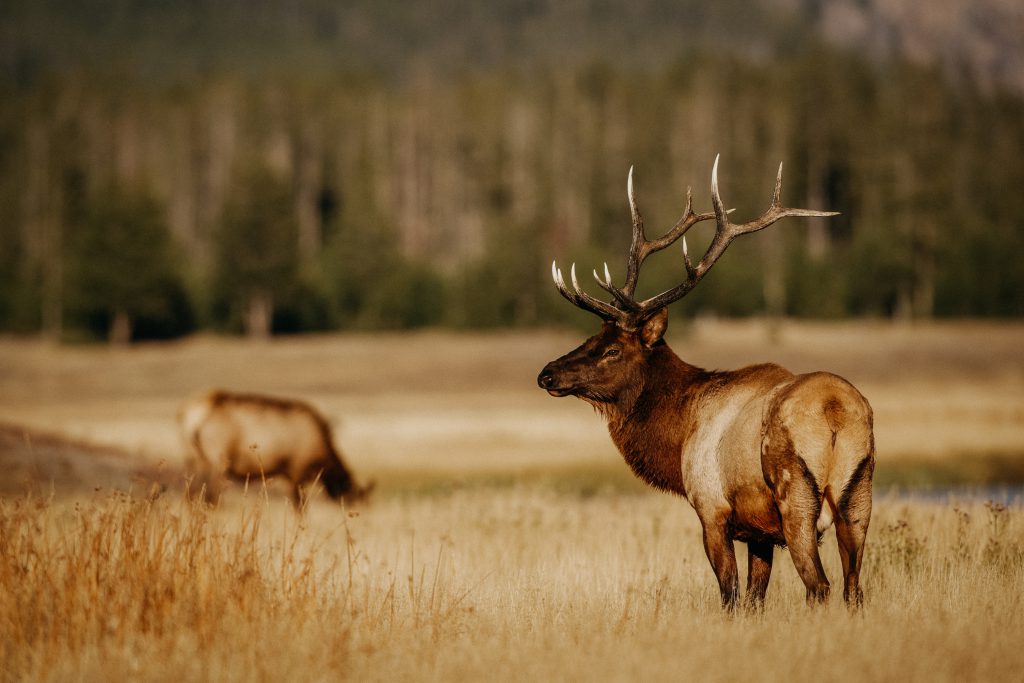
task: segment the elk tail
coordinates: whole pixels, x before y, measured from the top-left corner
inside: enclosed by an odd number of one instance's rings
[[[826,401],[823,407],[823,412],[825,420],[831,432],[831,448],[835,450],[838,435],[845,425],[847,420],[846,411],[842,403],[838,398],[833,396]]]

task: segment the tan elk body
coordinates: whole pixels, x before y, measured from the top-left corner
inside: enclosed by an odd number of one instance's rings
[[[826,216],[835,214],[781,207],[781,165],[771,208],[757,220],[733,225],[718,193],[717,158],[712,174],[713,213],[695,214],[689,200],[682,219],[663,238],[647,240],[634,197],[631,168],[628,192],[634,227],[624,287],[615,287],[608,269],[596,281],[613,297],[610,303],[593,298],[579,287],[573,266],[571,290],[553,263],[553,277],[560,293],[573,303],[602,317],[602,330],[574,350],[545,366],[537,383],[554,396],[574,395],[594,405],[606,418],[611,438],[633,471],[652,486],[687,497],[701,521],[705,550],[718,580],[723,604],[732,609],[740,598],[734,540],[748,543],[747,601],[755,606],[763,601],[771,573],[774,546],[787,545],[810,601],[827,599],[830,587],[818,554],[819,535],[834,522],[844,573],[844,597],[850,605],[862,603],[859,575],[871,512],[874,444],[871,408],[865,398],[844,378],[824,372],[796,375],[775,364],[755,365],[733,371],[707,371],[685,363],[664,343],[668,305],[692,290],[736,236],[765,228],[786,216]],[[682,237],[686,278],[679,286],[641,302],[633,298],[640,267],[647,256],[674,243]],[[684,233],[698,222],[716,221],[716,233],[702,260],[694,266],[688,258]]]
[[[219,493],[223,477],[241,480],[280,477],[291,483],[293,500],[298,507],[303,499],[303,487],[319,479],[330,497],[353,500],[367,493],[355,485],[351,475],[334,445],[329,424],[312,406],[300,401],[259,395],[212,390],[194,397],[183,404],[179,412],[179,424],[199,480],[196,484],[206,487],[206,496],[212,500]]]

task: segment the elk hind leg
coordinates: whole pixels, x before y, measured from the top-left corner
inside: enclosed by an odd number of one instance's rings
[[[300,481],[292,482],[291,493],[291,500],[293,507],[296,511],[301,513],[305,511],[312,494],[311,488]]]
[[[776,498],[782,522],[783,534],[796,569],[806,588],[808,603],[823,602],[829,597],[830,585],[823,568],[818,550],[817,522],[823,501],[816,482],[800,457],[793,457],[787,465],[781,468],[780,479],[776,484]]]
[[[836,506],[836,535],[844,573],[844,599],[848,606],[859,607],[863,602],[863,592],[859,585],[859,576],[863,558],[863,551],[872,509],[872,488],[873,458],[870,454],[861,461],[845,487]]]

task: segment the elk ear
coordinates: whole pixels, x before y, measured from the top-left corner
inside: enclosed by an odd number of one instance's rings
[[[645,321],[640,331],[640,337],[644,345],[648,348],[653,347],[657,342],[661,340],[667,328],[668,318],[668,314],[667,307],[663,307],[652,316]]]

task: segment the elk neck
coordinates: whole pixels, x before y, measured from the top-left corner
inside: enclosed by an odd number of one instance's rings
[[[637,389],[622,396],[614,403],[604,407],[611,438],[636,476],[656,488],[686,496],[680,460],[683,443],[696,426],[693,414],[697,394],[710,373],[684,362],[665,343],[660,343],[652,351]]]

